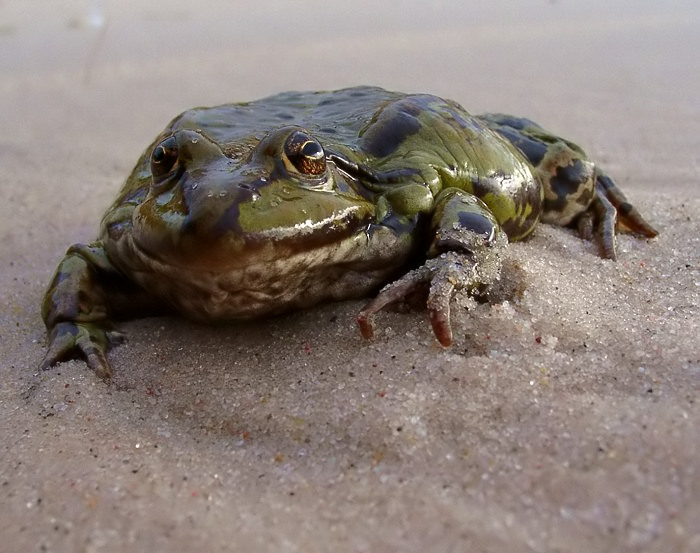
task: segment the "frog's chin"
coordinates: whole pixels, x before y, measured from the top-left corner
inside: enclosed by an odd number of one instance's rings
[[[334,240],[315,244],[299,241],[247,236],[248,242],[221,242],[215,247],[182,241],[178,250],[152,252],[140,244],[138,238],[132,235],[128,252],[122,252],[118,259],[127,260],[129,272],[138,284],[165,303],[193,319],[205,321],[224,321],[254,318],[306,307],[327,300],[364,296],[375,290],[377,281],[387,278],[396,271],[395,266],[383,259],[367,259],[368,236],[361,228],[343,238],[336,236]],[[406,254],[383,248],[377,251],[402,265]]]

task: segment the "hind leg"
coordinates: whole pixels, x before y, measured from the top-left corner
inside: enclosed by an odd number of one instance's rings
[[[582,238],[597,241],[600,257],[615,259],[615,230],[634,232],[645,237],[655,237],[658,233],[631,204],[614,182],[591,161],[579,146],[548,132],[530,120],[499,114],[488,114],[479,117],[492,129],[515,145],[532,164],[545,192],[542,221],[546,223],[577,227]]]

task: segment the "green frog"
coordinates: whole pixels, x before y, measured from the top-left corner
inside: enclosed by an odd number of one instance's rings
[[[391,304],[422,296],[437,340],[445,347],[451,344],[450,301],[459,289],[478,296],[500,278],[501,260],[508,242],[526,239],[540,222],[576,227],[583,238],[596,241],[601,257],[614,259],[616,227],[650,238],[657,234],[612,181],[576,144],[551,134],[530,120],[500,114],[470,115],[458,103],[427,94],[406,94],[373,87],[358,87],[329,92],[287,92],[256,101],[189,110],[176,117],[145,151],[101,222],[100,237],[93,243],[72,245],[58,266],[41,307],[48,334],[48,349],[42,367],[79,355],[102,378],[111,375],[106,351],[123,337],[111,325],[116,320],[173,311],[199,321],[228,321],[270,316],[324,302],[377,295],[358,315],[362,336],[372,338],[375,314]]]

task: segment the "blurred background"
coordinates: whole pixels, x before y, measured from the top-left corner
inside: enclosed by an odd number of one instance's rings
[[[507,86],[505,98],[517,96],[518,85],[531,77],[533,67],[546,67],[550,78],[542,87],[558,89],[558,79],[574,80],[581,88],[592,88],[614,70],[618,86],[640,86],[639,74],[652,78],[657,64],[677,65],[679,80],[689,68],[673,57],[675,43],[697,30],[699,8],[694,0],[662,2],[654,0],[497,0],[490,2],[435,0],[326,2],[315,0],[245,2],[241,1],[129,0],[6,0],[0,3],[1,74],[28,77],[48,70],[74,80],[76,86],[103,85],[126,79],[134,82],[133,96],[139,96],[139,87],[155,88],[165,97],[180,97],[191,102],[224,102],[292,88],[325,89],[372,82],[389,87],[453,94],[458,86],[469,86],[468,94],[481,101],[479,89],[492,91]]]

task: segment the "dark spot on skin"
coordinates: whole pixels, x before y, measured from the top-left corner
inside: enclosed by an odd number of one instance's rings
[[[409,113],[409,110],[404,108],[397,112],[391,119],[384,121],[373,129],[371,136],[368,136],[366,147],[369,153],[377,157],[384,157],[389,155],[396,150],[401,143],[409,136],[419,131],[422,125],[415,116],[415,114]]]
[[[482,235],[491,236],[495,231],[493,223],[487,218],[480,213],[470,212],[460,212],[458,220],[461,227]]]
[[[212,237],[216,237],[233,230],[237,233],[243,233],[239,220],[239,207],[241,203],[251,201],[252,198],[258,194],[258,190],[263,187],[268,185],[279,177],[274,173],[265,179],[258,179],[238,186],[239,192],[233,196],[234,199],[226,209],[222,211],[218,219],[210,229],[204,231]],[[188,232],[195,233],[199,230],[192,220],[188,219],[183,227],[182,233],[184,234]]]
[[[587,177],[580,181],[570,180],[566,178],[567,172],[561,170],[566,168],[558,168],[557,175],[550,180],[550,186],[557,196],[555,200],[547,198],[544,203],[544,207],[545,211],[562,211],[571,200],[569,195],[579,192],[574,201],[581,205],[586,206],[590,205],[594,194],[593,190],[587,188],[582,190],[579,189],[588,179]]]
[[[476,197],[480,198],[484,198],[488,194],[493,191],[493,187],[491,183],[486,179],[477,178],[477,179],[472,180],[473,193]]]
[[[416,117],[422,113],[426,108],[417,98],[414,102],[410,101],[406,101],[402,103],[401,112]]]
[[[458,221],[461,228],[474,232],[484,237],[486,245],[489,245],[495,237],[496,227],[490,219],[480,213],[470,212],[460,212],[458,215]],[[466,243],[460,239],[448,236],[444,238],[439,239],[434,245],[435,250],[440,253],[451,251],[469,254],[473,253]]]
[[[521,152],[533,166],[539,165],[543,159],[548,149],[548,145],[538,140],[533,139],[522,134],[511,128],[504,127],[493,129],[521,151]]]
[[[234,230],[238,233],[242,232],[239,223],[239,206],[242,201],[234,201],[221,215],[212,230],[211,234],[217,236],[223,234],[228,231]]]
[[[499,221],[502,229],[510,239],[521,235],[527,229],[532,229],[538,221],[543,210],[543,204],[540,186],[530,185],[522,189],[518,195],[514,197],[516,213],[523,214],[528,206],[532,209],[525,218],[520,218],[523,216],[512,217],[505,221]]]
[[[531,120],[524,118],[503,114],[486,114],[479,117],[490,123],[494,123],[500,126],[509,127],[516,130],[535,129],[542,129],[539,125]]]
[[[567,202],[565,198],[558,198],[554,200],[547,198],[544,201],[543,205],[544,211],[549,212],[559,212],[563,209]]]
[[[564,199],[568,196],[577,192],[584,183],[590,179],[590,169],[580,160],[574,160],[573,164],[557,168],[556,175],[551,178],[550,183],[551,188],[559,199]]]
[[[318,130],[319,133],[332,134],[337,134],[337,129],[328,127],[323,127]]]
[[[294,115],[291,114],[286,112],[280,112],[278,113],[277,114],[277,118],[285,120],[291,120],[295,118]]]

